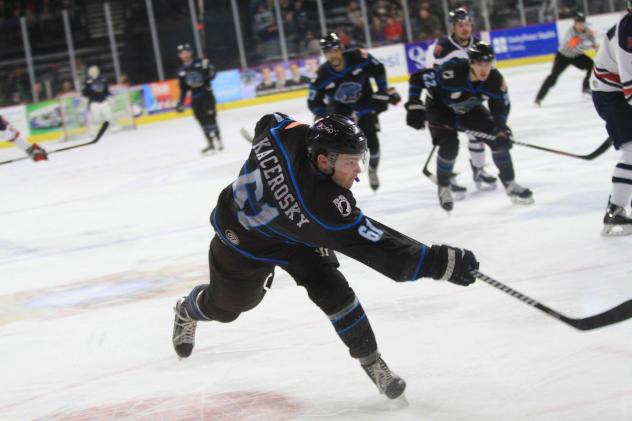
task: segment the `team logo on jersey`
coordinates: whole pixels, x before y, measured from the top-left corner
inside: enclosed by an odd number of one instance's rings
[[[235,245],[239,245],[240,243],[240,241],[238,237],[232,230],[228,229],[225,230],[225,235],[228,240],[233,244]]]
[[[453,99],[457,99],[461,97],[462,93],[460,92],[454,92],[450,94],[450,98]]]
[[[632,49],[632,37],[628,37],[627,40],[627,47],[628,49]]]
[[[362,85],[358,83],[352,82],[345,82],[340,85],[336,91],[335,96],[335,100],[339,102],[347,104],[351,104],[357,102],[362,92]]]
[[[91,85],[93,91],[96,92],[100,93],[105,91],[105,86],[102,82],[96,81],[94,83],[93,81],[92,87]]]
[[[204,83],[204,79],[203,75],[199,72],[195,71],[189,71],[185,77],[185,81],[190,87],[195,88],[201,87]]]
[[[342,216],[345,217],[349,216],[351,213],[352,209],[351,205],[347,199],[344,195],[339,195],[338,197],[333,200],[334,205],[336,206]]]

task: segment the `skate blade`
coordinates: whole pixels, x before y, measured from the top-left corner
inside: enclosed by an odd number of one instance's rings
[[[406,408],[411,405],[410,404],[406,397],[405,393],[403,393],[398,397],[394,399],[390,400],[389,399],[389,404],[393,409],[397,409],[397,410]]]
[[[603,236],[621,236],[632,235],[632,226],[628,225],[604,224],[601,234]]]
[[[476,182],[476,186],[479,191],[492,191],[496,189],[497,187],[497,183],[494,183]]]
[[[512,196],[510,196],[510,198],[513,204],[522,205],[529,205],[534,203],[536,201],[532,198],[534,197],[528,198],[523,198]]]

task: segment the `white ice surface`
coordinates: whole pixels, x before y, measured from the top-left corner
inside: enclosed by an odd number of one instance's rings
[[[302,99],[219,113],[227,150],[220,156],[200,157],[203,136],[192,117],[140,127],[137,131],[109,134],[97,145],[53,155],[47,163],[24,161],[0,167],[0,420],[57,419],[368,420],[632,420],[632,321],[588,332],[577,331],[481,282],[467,288],[426,280],[400,285],[341,255],[342,269],[367,311],[386,362],[407,381],[408,408],[398,409],[380,395],[338,339],[328,321],[283,271],[278,271],[273,288],[258,307],[227,326],[209,322],[198,327],[196,349],[191,358],[179,362],[171,347],[173,302],[197,284],[207,282],[207,248],[212,232],[207,219],[220,190],[235,178],[249,148],[238,132],[241,127],[251,129],[261,114],[277,110],[309,123],[311,116]],[[481,262],[480,270],[574,318],[595,314],[632,298],[632,238],[601,238],[600,229],[617,154],[613,149],[594,161],[583,161],[516,146],[512,150],[518,181],[534,190],[534,206],[513,206],[502,191],[475,192],[464,141],[456,168],[470,193],[449,216],[438,206],[435,188],[420,172],[431,146],[428,130],[416,132],[405,125],[405,111],[401,105],[382,115],[380,189],[375,195],[364,178],[352,189],[363,212],[425,243],[446,243],[473,249]],[[568,68],[539,109],[533,106],[534,95],[549,69],[547,64],[505,70],[513,106],[509,121],[517,140],[578,153],[590,153],[607,137],[589,98],[580,94],[582,72]],[[15,155],[15,150],[1,150],[0,159]],[[397,88],[406,97],[406,84]]]

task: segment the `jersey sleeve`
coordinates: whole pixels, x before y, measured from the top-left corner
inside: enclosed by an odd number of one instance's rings
[[[388,88],[386,77],[386,70],[383,64],[376,58],[370,54],[366,52],[369,63],[367,67],[368,73],[374,78],[377,85],[379,91],[386,91]]]
[[[317,77],[310,83],[308,91],[308,107],[315,117],[322,117],[326,115],[326,105],[324,101],[325,95],[324,86],[323,86],[326,81],[324,73],[322,69],[317,72]]]
[[[428,68],[411,74],[409,81],[409,100],[419,99],[424,89],[430,89],[431,87],[436,86],[435,75],[434,69]]]
[[[491,80],[489,91],[487,92],[489,109],[497,127],[506,127],[508,117],[510,110],[510,103],[507,84],[502,75],[494,68],[490,76]]]
[[[327,222],[348,226],[350,228],[340,230],[330,231],[327,242],[327,247],[344,254],[372,268],[393,280],[400,282],[414,280],[427,275],[430,266],[429,247],[375,220],[364,215],[358,207],[350,191],[336,186],[332,183],[325,182],[318,188],[322,192],[319,198],[321,205],[319,215]],[[329,184],[329,188],[322,186]]]

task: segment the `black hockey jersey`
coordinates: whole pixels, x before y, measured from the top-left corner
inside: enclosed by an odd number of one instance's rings
[[[475,37],[471,37],[467,45],[462,47],[458,42],[454,40],[453,34],[439,38],[433,47],[432,60],[432,64],[425,67],[439,66],[449,61],[455,59],[467,59],[467,49],[476,42],[480,40]]]
[[[191,90],[191,99],[193,100],[204,95],[208,92],[212,91],[211,81],[215,78],[216,74],[215,67],[205,59],[195,58],[190,64],[184,64],[179,68],[178,73],[180,92],[180,97],[179,102],[183,102],[189,90]]]
[[[415,280],[428,272],[430,264],[429,247],[406,236],[364,215],[358,207],[350,190],[340,187],[313,167],[307,156],[305,141],[309,126],[301,124],[288,128],[294,122],[286,116],[277,113],[263,117],[257,124],[251,152],[235,181],[221,192],[216,206],[211,215],[211,222],[217,234],[226,245],[247,257],[277,265],[286,265],[291,252],[298,247],[323,247],[343,253],[369,266],[396,281]]]
[[[505,126],[510,109],[510,103],[506,84],[500,72],[494,68],[487,79],[482,82],[474,82],[470,80],[470,66],[467,60],[455,59],[433,69],[425,69],[411,75],[409,83],[409,99],[419,99],[424,88],[428,91],[426,102],[427,108],[447,106],[457,115],[465,114],[485,101],[488,101],[489,110],[497,126]]]
[[[89,77],[85,82],[82,91],[82,95],[88,98],[90,102],[103,102],[111,95],[106,78],[104,76],[100,76],[94,79]]]
[[[319,67],[316,77],[309,86],[308,103],[309,108],[315,116],[320,117],[328,114],[327,105],[325,101],[332,106],[332,112],[349,116],[355,113],[358,117],[375,111],[372,105],[372,98],[373,90],[370,82],[370,78],[374,79],[379,91],[387,91],[386,72],[381,62],[364,50],[356,49],[343,52],[344,68],[341,72],[336,72],[329,63],[324,63]]]

